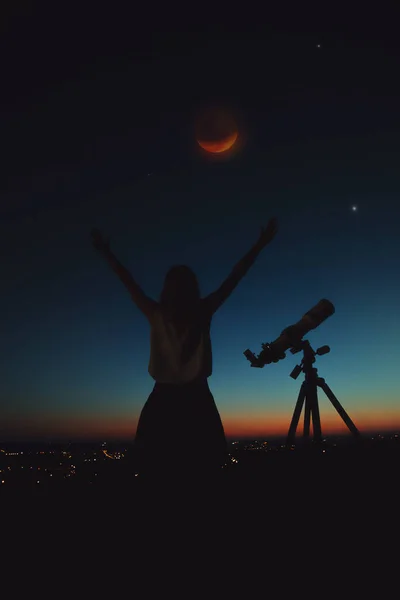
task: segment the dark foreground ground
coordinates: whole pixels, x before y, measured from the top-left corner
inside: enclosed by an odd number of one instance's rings
[[[389,597],[398,586],[398,562],[400,498],[399,474],[400,452],[397,446],[357,444],[325,451],[320,448],[237,453],[237,463],[222,471],[215,480],[205,482],[194,476],[174,479],[173,472],[163,480],[145,481],[135,476],[125,461],[104,463],[109,467],[90,485],[87,480],[71,479],[54,486],[16,486],[1,490],[1,527],[3,558],[3,578],[10,578],[22,593],[31,595],[38,577],[40,589],[60,593],[72,584],[74,595],[105,595],[116,597],[144,590],[140,597],[174,597],[178,589],[188,598],[236,595],[240,581],[246,597],[257,580],[255,594],[272,588],[286,599],[313,583],[327,596],[357,597],[361,594]]]
[[[359,511],[397,511],[400,497],[400,443],[372,443],[368,440],[348,443],[338,448],[328,444],[318,445],[312,444],[308,447],[298,446],[292,450],[279,446],[268,452],[239,449],[232,455],[233,461],[212,478],[199,477],[195,471],[176,474],[172,466],[162,478],[148,479],[136,475],[132,460],[107,461],[86,471],[77,467],[75,475],[58,479],[43,478],[43,470],[34,471],[30,479],[12,479],[6,470],[7,482],[0,489],[0,499],[15,507],[22,503],[26,506],[48,507],[49,512],[59,506],[61,511],[68,505],[70,510],[88,503],[92,514],[102,506],[104,521],[114,506],[120,515],[125,511],[133,515],[148,510],[162,511],[164,506],[169,510],[183,503],[182,509],[200,504],[204,509],[216,502],[226,513],[237,507],[251,507],[252,513],[273,511],[277,513],[288,510],[294,512],[301,506],[323,517],[327,510],[338,512],[346,507],[357,506]]]

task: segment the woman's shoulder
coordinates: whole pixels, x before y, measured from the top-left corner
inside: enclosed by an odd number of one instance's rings
[[[152,312],[151,317],[149,320],[151,327],[153,327],[160,323],[164,320],[163,315],[163,311],[161,306],[158,302],[157,304]]]
[[[200,312],[210,318],[212,318],[213,314],[212,308],[210,304],[209,298],[211,298],[208,296],[200,299]]]

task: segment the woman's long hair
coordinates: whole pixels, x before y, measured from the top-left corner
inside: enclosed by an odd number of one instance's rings
[[[183,265],[177,265],[170,268],[166,275],[160,298],[160,305],[173,320],[184,320],[190,317],[196,310],[200,302],[200,291],[197,277],[190,267]]]

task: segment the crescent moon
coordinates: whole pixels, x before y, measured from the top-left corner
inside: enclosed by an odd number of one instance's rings
[[[218,140],[202,140],[198,139],[197,141],[201,148],[208,152],[213,153],[220,153],[225,152],[231,148],[235,143],[238,137],[238,133],[234,132],[225,138]]]

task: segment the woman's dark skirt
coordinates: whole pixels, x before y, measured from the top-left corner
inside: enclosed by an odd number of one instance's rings
[[[207,380],[180,385],[156,383],[141,412],[135,437],[134,450],[135,469],[139,474],[181,476],[185,479],[191,476],[217,474],[228,460],[227,446],[222,422]]]

